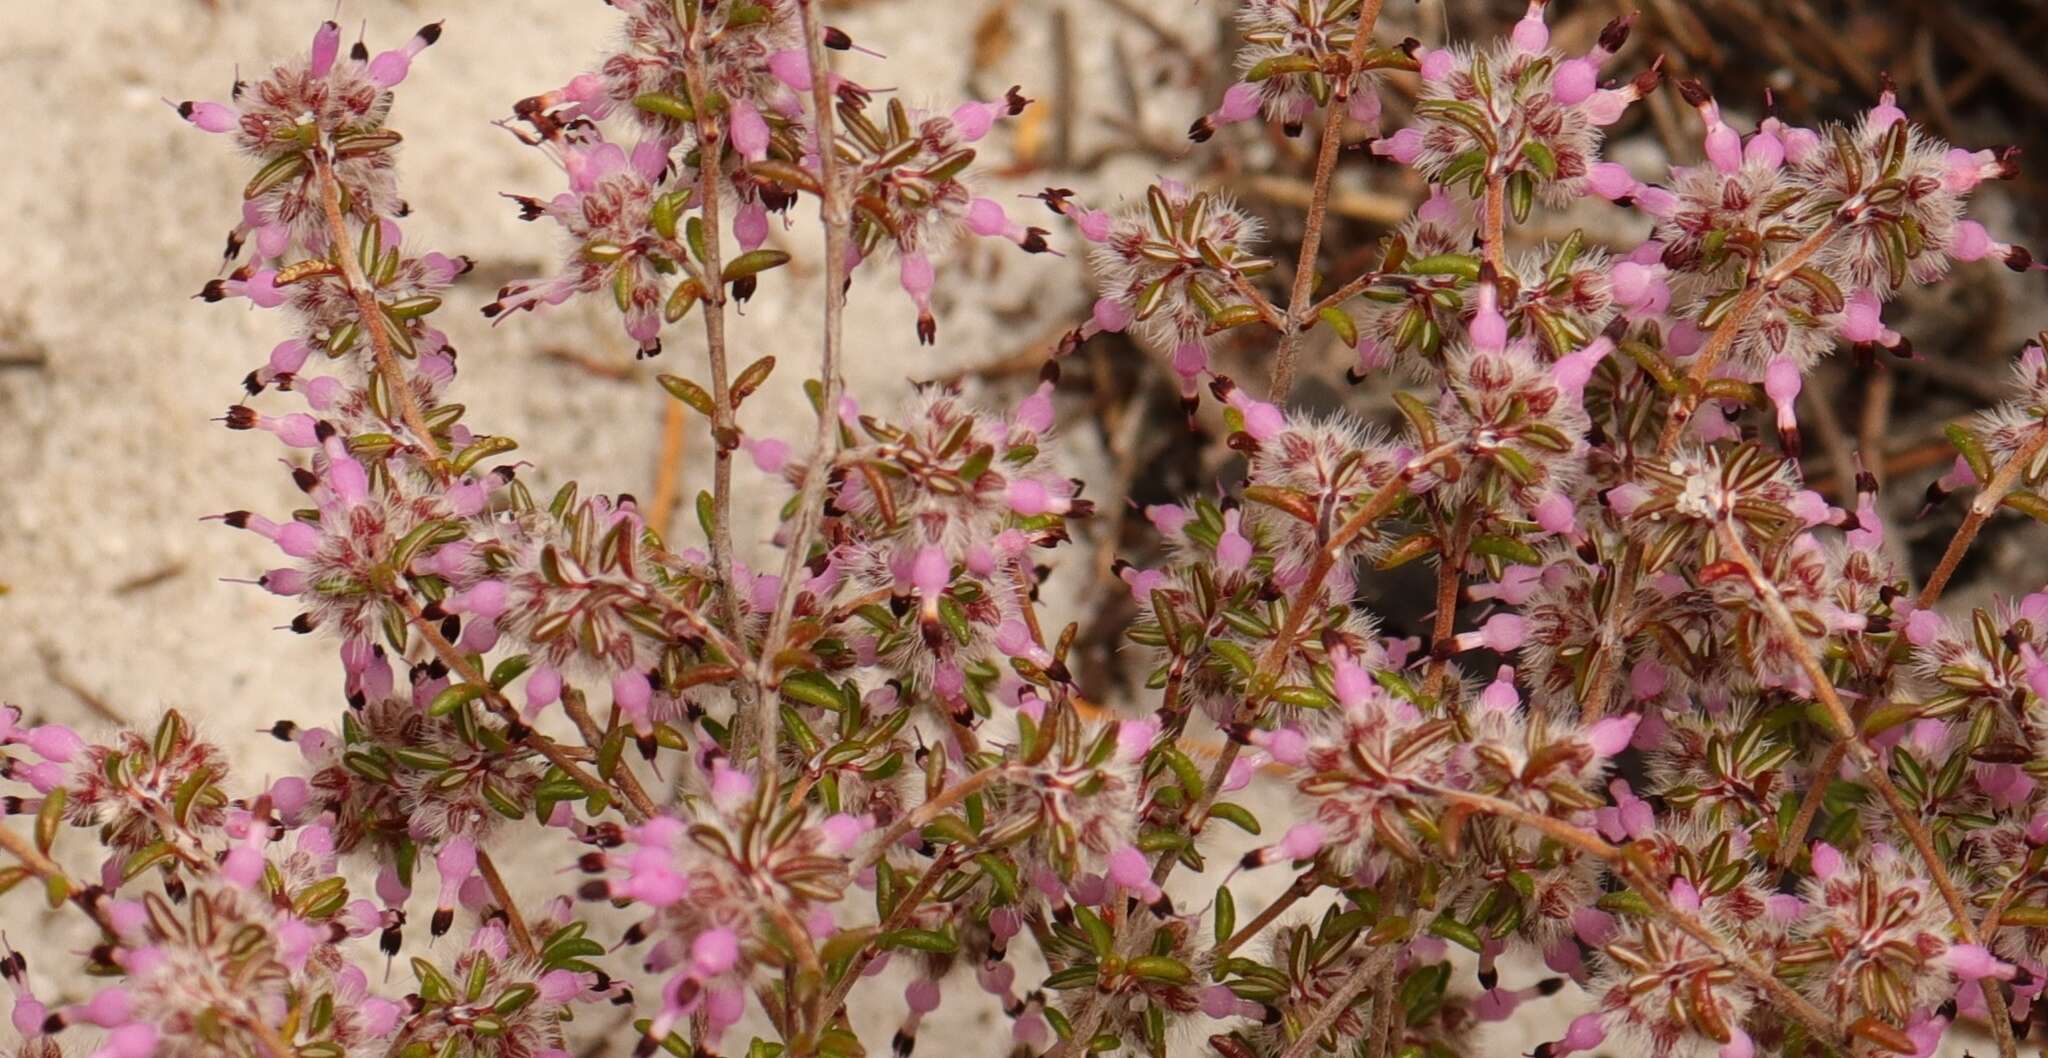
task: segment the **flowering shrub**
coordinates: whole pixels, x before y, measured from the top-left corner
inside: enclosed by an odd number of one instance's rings
[[[298,608],[290,627],[337,643],[346,707],[271,729],[304,755],[303,773],[257,783],[175,711],[148,730],[88,735],[0,710],[7,812],[33,818],[0,878],[88,916],[101,935],[82,960],[109,983],[76,1003],[45,1002],[27,957],[5,959],[22,1055],[560,1058],[582,1006],[629,1006],[636,1054],[863,1055],[846,1006],[886,959],[912,964],[897,1053],[948,995],[980,988],[1031,1054],[1215,1052],[1225,1058],[1472,1055],[1477,1028],[1568,988],[1585,1011],[1534,1055],[1929,1055],[1960,1017],[1986,1022],[2006,1058],[2047,977],[2048,592],[1953,615],[1935,605],[1979,530],[2004,508],[2048,520],[2048,367],[2038,344],[2019,356],[2011,400],[1949,431],[1959,455],[1928,498],[1972,488],[1963,527],[1917,592],[1886,550],[1872,481],[1842,510],[1802,481],[1795,404],[1808,370],[1839,348],[1912,350],[1882,319],[1891,298],[1987,257],[2024,271],[2033,260],[1965,216],[1979,182],[2014,175],[2011,156],[1941,145],[1885,97],[1848,125],[1732,127],[1701,84],[1676,86],[1701,123],[1704,162],[1644,178],[1601,155],[1602,131],[1662,84],[1659,64],[1607,78],[1631,26],[1617,20],[1584,55],[1552,49],[1540,0],[1503,40],[1440,49],[1376,38],[1380,0],[1242,0],[1240,78],[1190,131],[1198,143],[1255,120],[1317,139],[1311,208],[1291,273],[1228,194],[1164,179],[1113,207],[1048,188],[1049,231],[979,193],[975,143],[1030,102],[1019,92],[922,111],[829,69],[829,52],[856,50],[807,0],[614,0],[620,43],[586,72],[516,104],[507,127],[561,166],[567,189],[513,202],[570,236],[556,274],[508,284],[483,312],[498,321],[584,295],[610,299],[641,356],[694,313],[709,352],[660,379],[718,441],[700,545],[665,539],[630,496],[530,492],[528,471],[452,397],[460,360],[432,321],[468,261],[406,244],[391,100],[439,24],[376,56],[325,22],[307,52],[177,113],[251,156],[228,274],[202,293],[271,309],[282,337],[224,421],[282,441],[304,508],[218,516],[283,552],[256,583]],[[1042,565],[1095,510],[1055,448],[1057,360],[1009,407],[931,384],[898,409],[864,409],[840,384],[847,277],[888,257],[933,343],[935,261],[963,233],[1040,250],[1092,244],[1100,299],[1057,351],[1124,330],[1165,357],[1189,409],[1215,401],[1245,468],[1241,485],[1143,511],[1161,543],[1153,565],[1117,564],[1138,612],[1124,634],[1150,673],[1135,707],[1109,712],[1081,700],[1069,662],[1077,629],[1050,627],[1037,604]],[[808,449],[745,431],[737,412],[779,364],[730,364],[724,317],[790,258],[765,246],[773,216],[815,205],[824,221],[825,334]],[[1348,122],[1432,188],[1365,273],[1320,279],[1323,221]],[[1304,343],[1328,337],[1356,351],[1353,379],[1396,374],[1399,429],[1289,407]],[[1508,245],[1517,225],[1589,198],[1649,218],[1640,246]],[[776,570],[740,561],[731,504],[737,453],[787,489]],[[1428,637],[1390,636],[1356,601],[1365,577],[1419,560],[1436,569]],[[522,907],[492,859],[514,841],[563,871],[546,900]],[[1263,387],[1220,375],[1209,346],[1232,331],[1269,355]],[[1214,889],[1185,882],[1214,855],[1217,822],[1260,838]],[[1279,902],[1241,922],[1231,884],[1248,871],[1292,872]],[[1289,812],[1262,819],[1231,799],[1261,770],[1282,775]],[[1379,138],[1385,85],[1414,88],[1411,123]],[[1209,725],[1226,739],[1205,770],[1196,749]],[[344,861],[376,875],[370,893],[351,888]]]

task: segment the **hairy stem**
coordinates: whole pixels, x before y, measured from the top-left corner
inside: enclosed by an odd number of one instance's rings
[[[423,447],[427,465],[443,480],[448,474],[441,452],[385,329],[389,324],[353,250],[341,204],[339,184],[325,150],[309,151],[315,169],[333,260],[339,267],[372,350],[374,367],[396,405],[400,420]]]
[[[1284,892],[1249,922],[1215,948],[1212,956],[1219,961],[1259,935],[1278,918],[1302,898],[1315,891],[1319,885],[1320,870],[1313,867],[1299,876]]]
[[[815,438],[805,472],[793,530],[789,536],[777,601],[764,640],[754,699],[753,732],[768,782],[776,782],[779,667],[776,659],[791,622],[805,562],[819,521],[828,471],[840,444],[839,409],[844,382],[839,371],[850,237],[850,216],[835,143],[833,96],[817,0],[800,0],[799,7],[805,32],[820,169],[820,211],[825,232],[824,333],[820,369],[822,391]]]
[[[1009,773],[1010,765],[1002,764],[982,769],[941,790],[912,811],[903,815],[888,827],[851,868],[851,874],[859,875],[879,863],[896,844],[909,834],[933,822],[946,810],[985,788],[989,783]]]
[[[1298,1035],[1281,1054],[1280,1058],[1306,1058],[1320,1050],[1320,1041],[1366,989],[1390,975],[1393,959],[1400,949],[1399,945],[1389,945],[1374,950],[1359,961],[1356,969],[1323,1004]]]
[[[898,900],[889,917],[877,927],[877,938],[907,925],[911,917],[939,882],[958,866],[960,859],[958,847],[948,847]],[[855,957],[844,974],[823,997],[819,1009],[825,1011],[838,1011],[844,1009],[847,996],[855,984],[864,977],[864,971],[879,953],[879,948],[870,941]]]
[[[478,869],[494,899],[506,914],[514,947],[525,958],[535,958],[537,951],[531,932],[517,904],[505,884],[494,862],[486,850],[479,846],[477,850]]]
[[[696,199],[702,218],[702,246],[706,293],[703,317],[714,404],[713,435],[713,502],[711,548],[713,565],[720,584],[720,614],[735,638],[740,638],[741,620],[735,582],[732,530],[732,451],[739,437],[730,385],[725,311],[727,287],[723,279],[719,197],[724,139],[710,108],[699,106],[695,116],[699,162]],[[693,99],[709,98],[702,40],[693,40],[684,71]],[[737,680],[742,703],[754,688],[743,680]],[[697,19],[692,34],[701,36],[708,20]],[[774,753],[764,755],[771,770],[767,778],[773,782]],[[744,646],[734,660],[745,665]]]
[[[1425,698],[1435,700],[1443,693],[1449,670],[1451,644],[1454,638],[1458,600],[1463,581],[1463,568],[1466,561],[1473,519],[1471,505],[1465,505],[1456,513],[1451,533],[1439,554],[1431,644],[1432,656],[1425,684]],[[1531,724],[1532,737],[1541,724]]]
[[[0,825],[0,847],[15,857],[21,864],[37,877],[45,879],[63,879],[69,888],[71,882],[62,867],[39,850],[32,843],[10,828]]]
[[[2028,431],[2027,440],[1981,489],[1971,501],[1966,515],[1918,598],[1919,608],[1931,607],[1939,599],[1956,569],[1983,527],[1996,512],[2006,496],[2010,494],[2048,444],[2048,424],[2038,424]]]
[[[1487,174],[1482,210],[1481,238],[1483,261],[1491,266],[1496,277],[1504,274],[1503,254],[1506,206],[1505,173],[1495,170]]]
[[[1294,387],[1301,336],[1305,327],[1298,312],[1309,303],[1315,287],[1316,264],[1328,211],[1331,183],[1342,139],[1342,124],[1349,99],[1348,89],[1335,92],[1324,110],[1323,124],[1302,239],[1284,329],[1275,356],[1268,387],[1268,400],[1284,404]],[[1381,11],[1383,0],[1363,0],[1357,13],[1358,26],[1347,55],[1346,70],[1355,70],[1361,63]]]
[[[1791,827],[1777,852],[1775,859],[1781,869],[1789,868],[1802,848],[1827,791],[1829,783],[1838,770],[1848,751],[1846,743],[1839,742],[1831,747],[1814,774]]]

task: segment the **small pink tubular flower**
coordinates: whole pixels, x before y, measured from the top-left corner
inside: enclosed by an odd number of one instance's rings
[[[1607,1037],[1598,1013],[1587,1013],[1579,1016],[1571,1022],[1564,1037],[1552,1045],[1548,1053],[1553,1058],[1562,1058],[1567,1055],[1584,1051],[1590,1051],[1600,1046]]]
[[[909,578],[912,589],[925,599],[932,600],[944,592],[951,579],[951,564],[944,551],[935,545],[927,545],[918,551],[913,561]]]
[[[1950,947],[1945,957],[1948,968],[1961,980],[1967,983],[1986,978],[2008,981],[2013,980],[2017,974],[2017,966],[1999,959],[1986,948],[1977,944],[1957,944]]]
[[[1765,372],[1765,391],[1776,407],[1776,424],[1784,450],[1796,458],[1801,449],[1796,416],[1796,400],[1802,388],[1802,377],[1797,363],[1790,359],[1782,358],[1771,361]]]
[[[638,734],[645,735],[652,731],[652,716],[651,712],[653,688],[646,674],[638,671],[625,671],[616,675],[611,682],[611,692],[614,703]]]
[[[1522,702],[1514,681],[1516,672],[1513,666],[1501,665],[1497,671],[1495,678],[1479,695],[1480,708],[1503,713],[1515,713],[1520,709]]]
[[[1540,53],[1548,47],[1550,36],[1543,14],[1547,0],[1531,0],[1525,14],[1514,26],[1510,32],[1510,40],[1517,50],[1527,53]]]
[[[1616,302],[1622,306],[1631,318],[1661,314],[1670,305],[1672,294],[1667,278],[1667,270],[1660,265],[1645,264],[1627,260],[1615,263],[1610,274],[1611,289]]]
[[[1479,630],[1458,634],[1454,641],[1455,648],[1460,651],[1483,648],[1502,653],[1511,653],[1520,647],[1526,635],[1526,622],[1518,614],[1502,613],[1491,617]]]
[[[1249,737],[1252,744],[1261,748],[1276,762],[1290,766],[1298,766],[1304,761],[1308,742],[1300,729],[1292,725],[1284,725],[1271,730],[1254,730]]]
[[[1134,893],[1147,903],[1157,902],[1163,895],[1162,889],[1151,879],[1151,865],[1142,852],[1134,846],[1124,845],[1111,852],[1107,858],[1106,869],[1108,880],[1120,889]]]
[[[1814,876],[1822,881],[1830,879],[1840,872],[1845,866],[1845,860],[1839,850],[1827,842],[1815,841],[1811,850],[1811,869]]]
[[[180,116],[203,131],[214,133],[224,133],[236,128],[239,114],[229,106],[214,102],[188,102],[175,105]]]
[[[55,723],[39,725],[29,730],[22,740],[34,752],[45,760],[54,763],[70,763],[85,747],[85,741],[68,727]]]
[[[1234,571],[1244,569],[1252,558],[1253,548],[1249,539],[1241,532],[1240,525],[1242,514],[1240,510],[1233,509],[1224,515],[1224,531],[1219,538],[1215,551],[1217,565],[1224,569]]]
[[[1423,147],[1423,136],[1419,130],[1411,127],[1396,131],[1393,135],[1376,140],[1370,145],[1370,150],[1376,155],[1388,158],[1402,165],[1413,165],[1421,155]]]
[[[1288,427],[1284,413],[1276,405],[1254,399],[1240,387],[1231,387],[1226,402],[1241,414],[1245,432],[1258,441],[1270,440],[1284,431]]]
[[[422,28],[403,47],[381,53],[371,60],[368,70],[371,80],[381,86],[388,88],[401,83],[409,72],[411,60],[440,38],[441,24],[435,23]]]
[[[1614,348],[1613,340],[1605,335],[1601,335],[1583,349],[1560,358],[1552,367],[1553,378],[1561,391],[1575,398],[1582,394],[1585,386],[1598,366]]]
[[[740,98],[732,101],[728,118],[732,146],[749,162],[763,161],[767,156],[771,135],[769,126],[751,100]]]
[[[1302,861],[1314,858],[1326,842],[1326,835],[1321,825],[1311,821],[1304,821],[1291,826],[1277,845],[1280,850],[1289,860]]]
[[[1639,713],[1621,716],[1607,717],[1593,724],[1586,733],[1586,741],[1596,755],[1603,758],[1615,756],[1628,747],[1641,719]]]
[[[1588,174],[1587,191],[1607,200],[1618,202],[1636,195],[1641,185],[1624,166],[1613,162],[1600,162],[1591,167]]]
[[[471,839],[455,838],[446,842],[437,853],[435,860],[440,882],[435,911],[430,926],[431,935],[438,937],[446,933],[452,924],[453,912],[460,889],[477,871],[477,846]]]
[[[1540,584],[1542,571],[1535,566],[1513,565],[1505,569],[1499,582],[1475,584],[1467,588],[1467,595],[1474,601],[1498,600],[1510,605],[1519,606],[1528,600]]]

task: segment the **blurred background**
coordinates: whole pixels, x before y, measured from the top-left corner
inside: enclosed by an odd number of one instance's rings
[[[199,519],[229,510],[288,511],[295,496],[269,437],[234,435],[213,420],[241,396],[238,382],[283,335],[278,321],[236,302],[207,306],[192,297],[215,272],[249,167],[220,141],[187,128],[163,100],[225,98],[233,75],[305,47],[316,24],[332,15],[376,49],[398,45],[421,23],[446,20],[445,34],[401,87],[392,125],[403,132],[408,242],[476,259],[438,319],[464,357],[457,392],[479,427],[517,438],[538,494],[569,480],[676,505],[676,537],[696,539],[690,503],[710,477],[701,419],[675,430],[655,370],[702,376],[702,339],[689,323],[672,329],[661,360],[637,364],[613,314],[584,305],[489,325],[476,311],[506,280],[550,273],[562,248],[552,229],[522,224],[500,191],[552,195],[563,182],[545,159],[493,125],[519,98],[560,85],[596,55],[615,18],[599,0],[346,0],[190,0],[96,5],[0,4],[3,254],[0,258],[0,696],[32,717],[87,725],[145,723],[172,705],[198,720],[252,782],[294,768],[291,749],[257,732],[277,719],[328,723],[342,703],[333,642],[283,631],[292,608],[245,583],[276,558],[268,543]],[[1233,77],[1229,0],[841,0],[828,17],[889,60],[842,56],[844,73],[924,106],[998,97],[1012,83],[1039,102],[989,140],[980,158],[997,198],[1066,186],[1097,207],[1124,201],[1160,174],[1222,186],[1267,220],[1274,258],[1293,260],[1314,143],[1246,124],[1194,148],[1184,133]],[[1891,84],[1909,115],[1961,146],[2019,145],[2043,159],[2048,4],[2037,0],[1557,0],[1550,15],[1557,47],[1580,52],[1609,19],[1635,9],[1636,33],[1609,73],[1627,77],[1662,56],[1667,74],[1705,79],[1741,129],[1772,108],[1792,123],[1851,117]],[[1953,531],[1958,511],[1916,517],[1924,487],[1951,459],[1940,428],[1997,396],[2008,359],[2044,324],[2040,277],[1974,264],[1932,293],[1907,293],[1887,321],[1912,339],[1922,359],[1868,365],[1837,357],[1805,389],[1809,478],[1840,500],[1858,458],[1884,481],[1893,540],[1923,573]],[[1059,393],[1066,459],[1103,514],[1064,554],[1046,590],[1056,621],[1081,621],[1087,690],[1113,704],[1133,677],[1115,653],[1129,598],[1109,572],[1113,557],[1148,558],[1145,525],[1126,508],[1215,487],[1233,472],[1216,421],[1185,422],[1163,355],[1105,335],[1066,362]],[[962,243],[941,265],[939,345],[921,349],[891,268],[861,276],[852,294],[846,376],[865,407],[888,408],[917,380],[951,379],[1004,404],[1027,392],[1059,336],[1084,318],[1093,296],[1083,245],[1034,202],[1015,200],[1012,215],[1050,228],[1069,256],[1026,256],[1003,244]],[[741,416],[748,432],[807,444],[810,413],[796,390],[819,346],[817,236],[808,205],[775,238],[798,262],[766,280],[733,329],[736,364],[772,352],[784,366]],[[1323,267],[1345,278],[1376,260],[1379,240],[1424,194],[1415,178],[1358,150],[1341,158]],[[1610,155],[1645,177],[1698,159],[1698,122],[1672,91],[1660,92],[1613,130]],[[1515,0],[1388,0],[1380,39],[1463,40],[1488,37],[1523,12]],[[2004,519],[1987,532],[1950,595],[1956,606],[2041,584],[2042,555]],[[1385,383],[1345,384],[1348,349],[1309,348],[1298,403],[1386,418]],[[1974,211],[2000,239],[2040,244],[2044,182],[2029,172],[1980,194]],[[1632,246],[1646,226],[1599,203],[1516,234],[1537,241],[1581,227],[1594,242]],[[759,561],[785,493],[743,467],[738,536]],[[1371,579],[1367,600],[1397,630],[1419,626],[1428,591],[1397,577]],[[1263,380],[1266,347],[1248,343],[1219,351],[1220,370]],[[1504,1055],[1556,1035],[1542,1014],[1495,1036]],[[1388,131],[1403,122],[1413,81],[1393,77],[1387,93]],[[988,1013],[947,1007],[934,1031],[975,1032]],[[885,1039],[899,1010],[892,995],[861,1023]],[[954,1036],[945,1050],[994,1054],[985,1037]],[[1239,896],[1246,915],[1264,903],[1247,882]]]

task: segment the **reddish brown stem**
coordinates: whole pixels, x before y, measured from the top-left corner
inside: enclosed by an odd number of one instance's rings
[[[514,946],[521,955],[530,959],[538,955],[531,933],[515,900],[506,886],[494,862],[486,850],[479,848],[477,852],[478,869],[494,899],[506,914]]]
[[[1309,302],[1315,287],[1316,265],[1327,216],[1332,179],[1342,140],[1342,126],[1349,90],[1335,92],[1325,109],[1314,176],[1284,329],[1275,357],[1268,388],[1268,400],[1284,404],[1293,389],[1303,325],[1297,313]],[[1357,15],[1358,27],[1347,54],[1347,70],[1359,68],[1381,11],[1383,0],[1363,0]]]
[[[701,215],[705,299],[704,326],[713,397],[713,505],[711,535],[712,562],[720,585],[720,613],[740,653],[731,659],[744,670],[748,662],[742,637],[732,538],[732,448],[739,440],[735,408],[730,386],[725,310],[727,288],[724,281],[720,224],[720,188],[725,139],[709,107],[698,107],[695,116],[699,161],[696,199]],[[684,69],[694,99],[710,98],[702,39],[692,39]],[[736,690],[743,702],[756,691],[752,684],[738,679]],[[774,782],[775,754],[763,754],[767,781]],[[709,20],[698,18],[691,27],[692,38],[700,38]]]
[[[2026,441],[1983,487],[1972,500],[1967,513],[1919,596],[1918,607],[1931,607],[1940,597],[1961,561],[1982,529],[2048,444],[2048,423],[2031,428]]]
[[[370,342],[374,366],[398,411],[400,421],[423,447],[426,462],[436,475],[445,479],[448,473],[439,448],[385,329],[390,325],[351,247],[352,242],[341,206],[339,184],[326,153],[321,150],[309,151],[314,166],[333,259],[354,301],[363,332]]]
[[[819,522],[827,473],[840,444],[839,409],[843,387],[840,362],[850,237],[850,213],[835,144],[833,96],[817,0],[800,0],[799,8],[805,32],[820,169],[820,213],[825,232],[824,336],[820,362],[822,398],[818,409],[815,438],[805,472],[795,520],[784,557],[779,593],[763,642],[755,692],[753,730],[768,781],[776,780],[779,668],[776,659],[793,617],[802,568]]]

